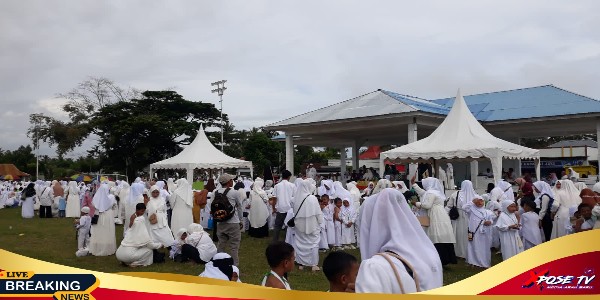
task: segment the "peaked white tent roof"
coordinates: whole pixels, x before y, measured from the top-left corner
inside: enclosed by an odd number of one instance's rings
[[[536,159],[536,168],[537,178],[539,178],[539,150],[532,149],[508,142],[493,136],[477,121],[467,106],[464,99],[459,90],[452,108],[446,118],[430,136],[412,143],[381,153],[380,158],[382,163],[385,159],[396,160],[449,159],[466,158],[489,158],[492,164],[495,181],[497,174],[501,174],[502,164],[502,158],[517,159]]]
[[[248,168],[252,169],[252,162],[233,158],[225,154],[213,146],[206,135],[201,125],[196,137],[191,144],[190,144],[178,154],[167,159],[151,164],[149,169],[186,169],[188,173],[188,181],[190,180],[191,172],[195,169],[209,169],[232,168]]]

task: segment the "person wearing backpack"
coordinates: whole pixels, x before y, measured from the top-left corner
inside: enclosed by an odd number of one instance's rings
[[[224,252],[228,253],[234,259],[234,265],[239,266],[239,259],[238,255],[241,239],[241,229],[243,228],[242,217],[242,200],[239,193],[232,189],[233,185],[234,176],[224,173],[218,179],[222,187],[216,190],[211,205],[211,214],[214,220],[218,222],[217,231],[218,242],[217,249],[219,253]],[[225,251],[225,247],[229,247],[229,252]]]
[[[533,183],[534,189],[538,196],[535,200],[537,206],[540,207],[539,218],[539,225],[543,231],[545,241],[549,241],[551,237],[552,230],[553,224],[551,211],[552,205],[554,201],[554,194],[552,188],[549,184],[543,181],[537,181]]]

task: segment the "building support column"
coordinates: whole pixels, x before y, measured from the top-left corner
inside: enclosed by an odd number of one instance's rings
[[[359,164],[359,150],[361,146],[358,141],[354,141],[353,145],[352,146],[352,170],[359,172],[358,171],[360,167]]]
[[[600,119],[598,119],[596,120],[596,124],[597,142],[599,146],[600,144]],[[600,181],[600,151],[598,151],[598,155],[597,159],[598,165],[597,173],[598,173],[597,177],[597,181]]]
[[[286,133],[286,141],[285,145],[286,153],[286,169],[292,173],[293,175],[294,173],[294,151],[293,136],[290,134]]]
[[[346,178],[345,174],[347,169],[346,168],[346,157],[347,157],[346,153],[346,149],[347,148],[343,147],[341,148],[340,149],[340,176],[339,181],[343,183],[345,182]]]
[[[521,159],[517,159],[517,168],[515,170],[516,174],[517,172],[517,177],[522,177],[522,163]],[[520,145],[521,143],[521,137],[517,138],[517,144]]]
[[[418,140],[417,121],[415,116],[412,123],[408,124],[408,132],[407,130],[408,138],[408,144],[415,142]],[[407,179],[410,180],[416,173],[418,168],[418,164],[409,164],[408,173]],[[382,169],[380,174],[383,174],[384,169],[383,171]],[[416,178],[418,181],[418,174]]]
[[[478,181],[479,165],[477,160],[473,160],[470,164],[471,180],[474,189],[476,190],[478,187],[479,186]]]

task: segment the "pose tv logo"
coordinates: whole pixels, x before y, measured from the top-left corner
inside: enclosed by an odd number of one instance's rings
[[[593,289],[594,287],[592,284],[596,277],[593,269],[586,269],[582,275],[559,275],[555,276],[551,275],[548,269],[541,272],[530,271],[530,278],[523,284],[523,288],[528,288],[537,287],[541,291],[545,289]]]

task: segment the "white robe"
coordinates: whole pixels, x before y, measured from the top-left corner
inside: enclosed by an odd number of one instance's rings
[[[350,208],[346,209],[342,208],[341,216],[342,222],[341,244],[344,245],[352,244],[356,242],[356,239],[354,234],[355,230],[354,229],[354,225],[356,218],[356,214],[354,210]],[[347,227],[347,224],[349,224],[352,223],[351,227]]]
[[[66,201],[67,199],[65,214],[67,218],[78,218],[80,215],[80,209],[81,211],[80,203],[79,190],[76,186],[75,188],[70,188],[66,191],[67,195]]]
[[[174,237],[168,225],[168,222],[166,210],[166,203],[163,198],[159,196],[158,198],[151,198],[147,205],[147,209],[146,212],[149,217],[156,213],[157,224],[149,224],[150,230],[150,235],[154,243],[159,243],[166,247],[171,246],[174,242]]]
[[[332,205],[327,205],[323,210],[323,215],[325,226],[327,243],[330,245],[335,245],[335,236],[336,238],[335,231],[335,226],[333,218],[334,215]]]
[[[389,262],[383,257],[376,255],[371,258],[362,261],[359,270],[356,281],[356,293],[372,293],[395,294],[402,294],[393,269]],[[406,270],[406,267],[397,259],[391,256],[390,258],[400,277],[404,289],[404,293],[417,293],[415,281]]]
[[[428,193],[423,196],[422,201],[417,203],[417,206],[427,210],[430,221],[430,225],[428,228],[427,233],[433,244],[440,243],[456,243],[456,238],[453,231],[449,216],[444,208],[444,199],[436,196],[430,193]]]
[[[488,221],[492,222],[495,216],[492,212],[486,209],[477,209],[473,202],[465,204],[463,209],[469,217],[468,222],[468,230],[474,232],[472,241],[468,241],[467,237],[468,244],[466,262],[469,264],[485,268],[491,267],[491,243],[492,227],[484,225],[484,222]]]
[[[175,235],[180,228],[188,228],[189,225],[193,223],[193,219],[192,206],[187,205],[179,195],[175,194],[170,197],[173,202],[172,207],[171,229],[174,235]]]
[[[468,217],[466,213],[463,209],[457,202],[458,201],[457,192],[454,192],[451,196],[446,206],[449,210],[456,205],[458,210],[459,215],[458,219],[451,221],[453,232],[455,236],[456,242],[454,246],[455,254],[458,257],[466,259],[467,255],[467,246],[468,244],[467,233]]]
[[[495,227],[497,227],[499,231],[503,260],[506,260],[513,256],[518,254],[523,251],[523,244],[520,238],[518,229],[510,229],[507,227],[518,223],[517,219],[515,214],[507,214],[506,212],[502,212],[499,217]]]
[[[22,203],[22,218],[33,218],[34,216],[34,202],[35,196],[32,196],[32,197],[25,198],[27,199]]]
[[[95,256],[107,256],[115,254],[116,247],[115,225],[112,208],[100,213],[97,224],[91,226],[91,235],[89,249],[91,254]]]
[[[520,222],[521,225],[520,234],[521,235],[524,248],[526,250],[542,243],[542,235],[539,226],[539,216],[535,212],[531,211],[525,213],[521,215]]]

